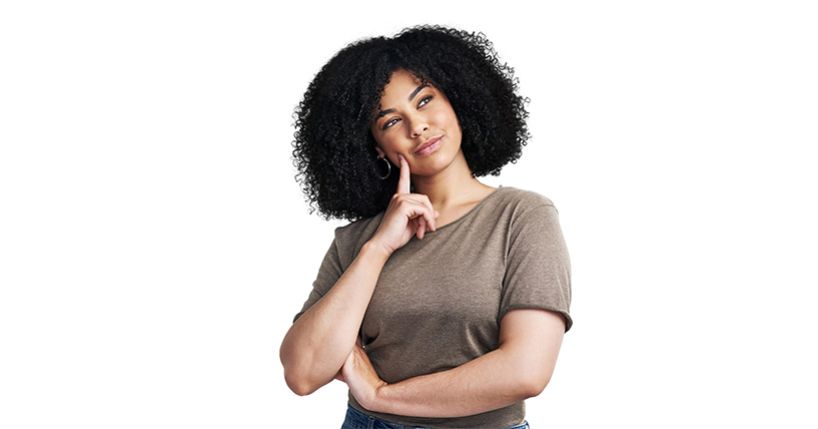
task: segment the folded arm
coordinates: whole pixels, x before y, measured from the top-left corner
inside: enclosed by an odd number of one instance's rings
[[[378,388],[370,404],[360,404],[369,409],[377,412],[422,417],[457,417],[477,414],[497,409],[540,394],[548,383],[553,372],[565,329],[565,321],[559,313],[537,309],[517,309],[507,312],[501,322],[499,348],[460,366],[444,371],[410,378],[397,383],[384,385]]]

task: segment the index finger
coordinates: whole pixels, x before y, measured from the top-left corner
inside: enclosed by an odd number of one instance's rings
[[[397,193],[410,193],[410,187],[411,179],[409,167],[408,163],[400,153],[398,156],[400,161],[400,174],[398,183],[397,188]]]

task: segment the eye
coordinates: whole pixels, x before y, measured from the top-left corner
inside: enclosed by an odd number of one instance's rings
[[[427,100],[431,101],[434,97],[430,95],[421,99],[418,105],[418,107],[426,106],[424,105],[428,104],[428,102],[426,103],[422,103]],[[385,129],[389,128],[391,123],[396,120],[398,119],[396,118],[391,120],[384,124],[383,129]]]

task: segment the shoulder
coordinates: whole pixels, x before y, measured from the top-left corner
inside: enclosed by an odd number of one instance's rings
[[[502,196],[500,216],[499,220],[505,227],[506,234],[512,237],[522,237],[528,240],[533,239],[532,234],[539,235],[544,232],[553,231],[559,228],[559,213],[553,200],[542,193],[536,191],[514,187],[504,187],[504,192]]]
[[[363,246],[374,234],[378,227],[385,212],[385,210],[374,216],[353,221],[335,228],[334,233],[335,244],[338,249],[342,262],[347,264],[351,262]]]
[[[369,231],[374,232],[380,224],[380,222],[385,212],[383,211],[371,217],[361,219],[336,227],[335,232],[336,238],[347,240],[359,237]]]
[[[540,207],[548,206],[557,209],[552,199],[543,194],[536,191],[510,186],[503,186],[501,190],[504,192],[503,197],[503,204],[512,207],[516,213],[520,213]]]

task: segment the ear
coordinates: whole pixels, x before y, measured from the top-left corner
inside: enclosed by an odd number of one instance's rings
[[[384,151],[379,148],[381,147],[376,146],[375,148],[378,154],[378,157],[385,157],[386,155]]]

